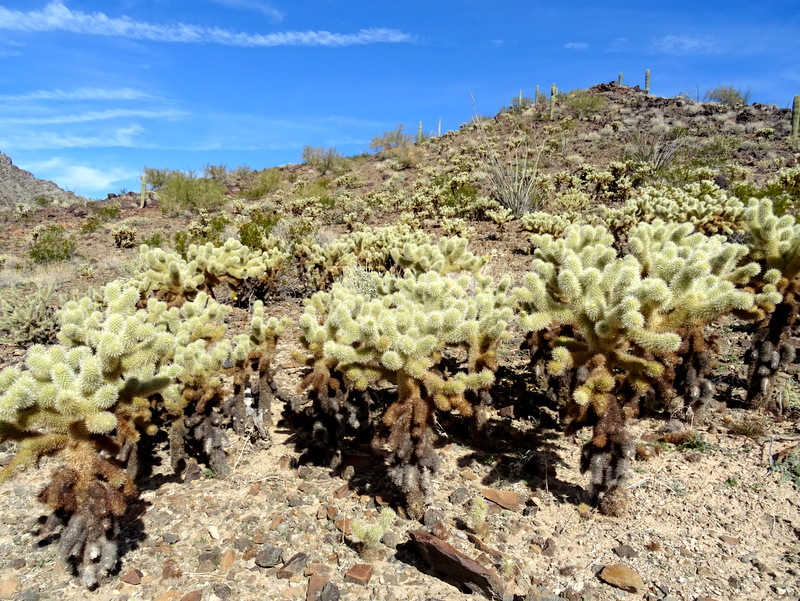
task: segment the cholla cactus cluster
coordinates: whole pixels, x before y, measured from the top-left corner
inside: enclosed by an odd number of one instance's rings
[[[369,416],[369,391],[382,382],[389,382],[397,387],[398,398],[386,411],[381,422],[387,434],[377,438],[378,444],[386,444],[392,482],[404,493],[409,514],[419,519],[432,492],[432,476],[440,463],[433,447],[435,410],[454,411],[470,417],[476,411],[467,391],[479,392],[491,387],[497,367],[496,352],[498,343],[507,337],[506,328],[512,314],[508,280],[493,282],[488,278],[464,276],[453,280],[431,271],[415,276],[409,273],[403,278],[373,275],[376,293],[372,295],[359,294],[344,284],[334,284],[330,292],[319,292],[309,299],[300,323],[303,333],[301,340],[308,353],[301,357],[310,370],[302,386],[310,389],[314,402],[316,438],[327,445],[334,447],[348,429],[357,430],[367,425]],[[463,349],[466,359],[461,368],[452,373],[441,366],[445,352]]]
[[[750,365],[749,380],[746,401],[752,406],[764,406],[771,400],[776,373],[784,371],[797,355],[797,349],[791,341],[792,332],[796,329],[800,312],[800,226],[792,216],[779,217],[774,214],[771,200],[753,200],[749,203],[744,216],[745,228],[751,258],[762,266],[763,277],[754,283],[755,290],[768,293],[773,290],[777,291],[778,299],[755,317],[760,320],[745,360]]]
[[[98,296],[68,302],[59,313],[58,344],[51,346],[35,345],[29,350],[24,367],[9,367],[0,372],[0,439],[18,441],[16,456],[0,472],[2,480],[33,464],[44,455],[57,456],[65,462],[38,497],[53,510],[48,527],[63,525],[59,544],[62,562],[74,564],[85,586],[94,587],[118,562],[117,538],[120,518],[137,493],[136,478],[140,462],[153,459],[140,456],[142,436],[155,434],[161,427],[167,430],[173,466],[179,472],[189,456],[206,462],[217,475],[227,474],[223,405],[233,413],[242,413],[236,398],[226,401],[226,390],[221,374],[225,363],[239,356],[256,360],[261,392],[272,382],[269,366],[276,339],[286,322],[265,322],[259,305],[251,336],[238,341],[235,353],[224,337],[223,319],[230,309],[196,288],[181,286],[172,289],[182,295],[181,302],[171,305],[156,298],[142,298],[142,280],[116,281],[106,285]],[[151,266],[170,265],[155,254],[149,255]]]
[[[177,253],[165,251],[159,248],[151,249],[146,245],[140,246],[140,261],[143,271],[133,279],[138,282],[142,296],[152,295],[174,306],[179,306],[202,291],[213,297],[215,288],[225,285],[233,301],[241,300],[246,292],[254,287],[274,289],[277,275],[283,268],[289,256],[275,245],[263,251],[251,249],[234,239],[229,239],[221,246],[214,246],[211,242],[201,246],[189,245],[186,261]]]
[[[234,373],[233,382],[233,393],[226,405],[227,412],[232,418],[234,430],[239,434],[257,438],[268,444],[272,441],[267,428],[272,425],[271,408],[276,392],[272,362],[278,338],[290,323],[288,318],[278,319],[274,317],[265,319],[263,307],[263,302],[259,300],[253,304],[253,316],[249,334],[238,335],[234,340],[235,347],[230,357]]]
[[[621,257],[613,247],[613,237],[604,228],[574,225],[565,229],[562,239],[547,235],[534,236],[535,256],[524,287],[515,290],[521,309],[520,320],[527,333],[533,361],[545,367],[547,374],[560,378],[568,424],[572,427],[593,426],[594,438],[584,447],[582,468],[592,473],[592,492],[607,513],[619,513],[625,502],[625,490],[622,486],[632,454],[632,443],[624,428],[628,419],[636,414],[639,398],[653,390],[673,389],[678,383],[676,370],[683,370],[691,402],[707,400],[709,387],[703,381],[709,367],[700,357],[707,348],[702,326],[731,311],[751,309],[756,299],[753,294],[740,288],[761,269],[754,263],[742,264],[748,248],[725,242],[723,238],[691,234],[692,226],[659,223],[639,225],[628,233],[631,253]]]

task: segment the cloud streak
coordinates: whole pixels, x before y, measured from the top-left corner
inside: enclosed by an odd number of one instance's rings
[[[719,44],[713,39],[705,37],[696,37],[685,35],[668,35],[652,41],[651,48],[655,52],[660,53],[680,55],[695,54],[704,54],[715,53],[721,51]]]
[[[82,136],[51,132],[38,132],[34,137],[28,132],[21,132],[17,134],[5,132],[5,136],[0,133],[0,148],[15,150],[31,150],[77,148],[97,148],[118,147],[141,148],[143,144],[137,139],[145,130],[140,126],[135,124],[128,127],[122,127],[110,132],[106,135]]]
[[[81,88],[70,91],[58,89],[52,90],[38,90],[22,94],[12,95],[0,95],[0,102],[14,102],[34,100],[95,100],[99,101],[110,100],[134,100],[152,98],[152,95],[130,88],[107,89],[97,88]]]
[[[0,7],[0,29],[28,32],[45,32],[62,31],[90,35],[113,36],[161,42],[182,43],[208,43],[244,47],[312,46],[337,47],[381,43],[396,43],[413,41],[413,37],[399,30],[383,28],[362,29],[352,34],[344,34],[325,31],[291,31],[266,34],[254,34],[210,27],[179,23],[173,25],[157,24],[134,20],[129,17],[112,18],[101,12],[89,13],[71,10],[63,3],[55,1],[46,5],[44,9],[25,12]]]
[[[82,123],[122,118],[174,119],[187,115],[185,111],[169,110],[152,111],[148,110],[110,109],[103,111],[91,111],[70,115],[60,115],[49,117],[26,117],[0,118],[0,124],[50,125],[55,124],[69,124]]]
[[[267,3],[256,0],[211,0],[213,3],[235,9],[260,13],[266,16],[276,22],[282,22],[284,18],[284,14]]]

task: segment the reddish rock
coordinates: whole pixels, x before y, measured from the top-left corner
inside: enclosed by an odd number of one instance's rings
[[[363,585],[366,585],[369,581],[371,577],[373,569],[373,565],[369,564],[355,564],[345,573],[345,581]]]
[[[342,499],[348,497],[351,492],[348,484],[344,484],[334,492],[334,497],[338,499]]]
[[[306,601],[317,601],[324,587],[329,581],[328,577],[323,575],[313,575],[309,577],[306,594]]]
[[[741,540],[738,538],[726,535],[723,535],[719,537],[722,541],[728,544],[733,546],[737,545],[741,543]]]
[[[520,503],[520,495],[517,493],[509,491],[504,491],[486,488],[481,490],[481,493],[483,497],[505,509],[518,512]]]
[[[185,594],[181,597],[180,601],[202,601],[202,590],[196,590]]]
[[[621,564],[612,564],[605,566],[599,574],[600,579],[610,585],[628,592],[635,593],[641,593],[645,587],[643,580],[637,572]]]
[[[0,599],[10,599],[14,594],[16,590],[20,583],[20,579],[16,576],[13,575],[0,580]]]
[[[343,518],[338,520],[333,523],[340,531],[346,535],[350,535],[352,532],[352,519],[348,518]]]
[[[138,569],[132,569],[122,576],[122,581],[129,584],[133,585],[137,585],[141,584],[142,580],[143,572]]]
[[[479,590],[490,599],[498,601],[502,600],[505,592],[504,584],[497,574],[464,554],[448,543],[424,531],[408,531],[409,535],[425,561],[436,570],[448,575],[465,584],[474,590]]]

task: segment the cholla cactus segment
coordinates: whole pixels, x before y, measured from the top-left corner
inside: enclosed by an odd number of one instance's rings
[[[774,389],[774,381],[777,373],[785,370],[795,360],[797,350],[790,340],[800,315],[800,227],[791,216],[778,217],[774,213],[772,201],[751,199],[745,214],[745,230],[751,257],[764,267],[765,273],[754,287],[758,295],[768,297],[763,304],[768,310],[756,317],[760,322],[745,358],[750,367],[746,402],[752,406],[763,406],[771,401]]]
[[[561,213],[554,215],[546,212],[538,211],[526,213],[520,220],[523,228],[527,231],[538,234],[550,234],[554,236],[560,236],[568,225],[585,222],[584,218],[579,213],[569,212]]]
[[[763,262],[767,270],[776,269],[787,282],[795,279],[800,271],[800,226],[792,215],[779,216],[775,215],[772,201],[768,199],[751,199],[744,216],[745,230],[749,238],[748,244],[751,250],[750,254],[754,260]]]
[[[553,376],[573,375],[561,383],[571,387],[567,413],[575,425],[594,424],[595,436],[585,450],[587,469],[593,469],[593,493],[617,499],[630,448],[624,430],[626,418],[635,413],[637,398],[652,388],[662,389],[672,387],[679,355],[695,382],[710,370],[704,354],[709,346],[701,334],[704,324],[734,310],[749,310],[754,304],[754,294],[742,288],[759,270],[758,264],[744,263],[748,248],[726,242],[723,237],[695,234],[691,225],[666,224],[658,221],[631,229],[627,234],[631,253],[620,258],[613,247],[613,238],[603,227],[568,226],[559,240],[549,235],[533,236],[536,247],[531,272],[526,276],[525,287],[514,290],[521,311],[520,320],[531,344],[547,344],[546,358],[538,348],[532,348],[532,354],[547,360],[547,369]]]
[[[309,352],[306,363],[312,370],[305,382],[322,394],[340,376],[344,385],[357,391],[364,391],[384,380],[396,384],[399,398],[386,412],[383,422],[389,433],[386,441],[392,451],[390,472],[396,484],[405,492],[410,512],[418,517],[431,490],[430,478],[439,463],[432,446],[432,418],[434,409],[472,415],[473,407],[466,393],[487,388],[493,384],[497,344],[507,337],[506,329],[512,315],[508,280],[495,284],[488,278],[475,278],[465,275],[455,280],[430,271],[414,276],[410,271],[402,278],[373,275],[376,294],[364,296],[337,282],[328,293],[318,293],[306,302],[306,312],[301,318],[302,342]],[[446,348],[466,348],[469,359],[466,368],[450,374],[439,366]]]
[[[272,423],[271,412],[271,403],[275,395],[276,389],[273,379],[274,375],[272,363],[278,338],[292,322],[289,318],[279,318],[272,317],[265,319],[262,301],[256,301],[253,306],[253,316],[249,335],[243,334],[234,339],[235,346],[230,356],[233,362],[234,378],[234,388],[232,396],[225,405],[225,412],[232,417],[234,430],[241,435],[247,435],[269,442],[270,436],[266,427]]]
[[[139,258],[142,269],[133,280],[137,283],[142,297],[146,297],[152,294],[158,298],[172,305],[179,305],[188,300],[192,299],[203,285],[205,278],[198,270],[196,262],[187,262],[179,254],[165,251],[160,248],[151,249],[146,245],[141,245]]]
[[[392,257],[395,263],[401,271],[415,275],[422,274],[426,272],[435,272],[441,275],[445,275],[449,273],[468,272],[477,273],[487,261],[488,257],[478,257],[467,251],[468,239],[456,236],[448,238],[442,238],[437,245],[408,243],[397,249],[392,249]]]
[[[230,238],[221,246],[216,246],[209,242],[202,246],[190,245],[187,251],[187,259],[192,263],[196,264],[198,270],[204,277],[203,290],[213,295],[213,288],[219,284],[225,284],[234,300],[238,298],[242,284],[247,280],[262,277],[266,272],[269,258],[265,261],[262,251],[252,249],[234,238]],[[271,252],[269,256],[274,262],[281,256]]]

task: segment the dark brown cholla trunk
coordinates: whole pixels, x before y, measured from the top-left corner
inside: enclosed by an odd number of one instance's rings
[[[633,455],[634,445],[625,428],[627,419],[633,411],[630,403],[623,404],[619,396],[615,394],[608,394],[606,402],[606,411],[601,415],[597,415],[593,430],[593,437],[582,449],[581,472],[589,471],[591,476],[589,491],[593,501],[597,502],[601,512],[605,514],[619,516],[625,512],[628,496],[624,484],[629,474],[631,460]]]
[[[434,418],[433,403],[423,397],[423,391],[418,381],[401,371],[397,374],[398,399],[386,412],[383,419],[384,424],[389,427],[389,434],[386,440],[390,448],[390,461],[389,475],[393,482],[405,494],[406,506],[409,517],[419,520],[423,517],[427,499],[432,492],[431,476],[438,470],[439,458],[433,446]]]
[[[784,294],[784,299],[761,325],[754,335],[751,346],[745,357],[745,362],[749,364],[748,383],[745,400],[745,404],[751,408],[763,408],[774,400],[775,376],[781,371],[785,371],[794,360],[797,352],[791,337],[796,330],[800,301],[796,284],[792,283]]]

